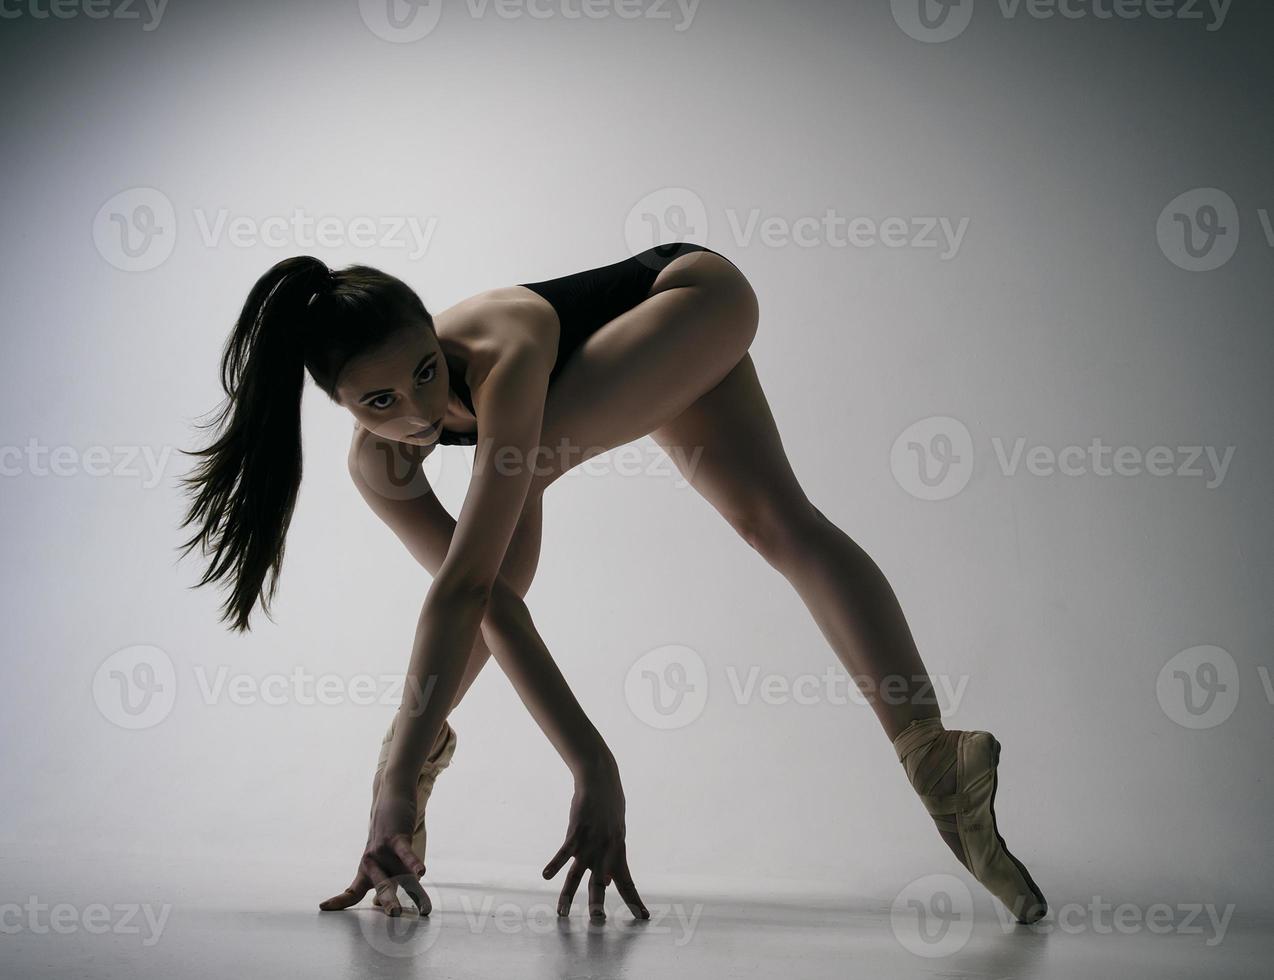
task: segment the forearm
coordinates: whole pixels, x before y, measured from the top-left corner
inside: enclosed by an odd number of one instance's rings
[[[600,734],[584,712],[537,631],[522,597],[512,589],[498,586],[481,626],[481,631],[493,656],[513,685],[522,701],[576,778],[602,767],[613,767],[614,759]]]
[[[421,767],[436,739],[459,691],[487,605],[485,599],[474,593],[459,592],[441,585],[437,578],[423,605],[416,631],[395,731],[385,767],[384,783],[401,792],[413,793]]]

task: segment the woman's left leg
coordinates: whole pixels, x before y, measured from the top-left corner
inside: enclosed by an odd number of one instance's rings
[[[650,434],[677,462],[688,482],[735,528],[742,538],[791,583],[807,606],[824,636],[872,707],[891,742],[914,720],[940,716],[928,675],[893,590],[872,559],[808,499],[791,468],[750,355],[745,355],[723,380],[675,419]]]
[[[872,559],[809,501],[791,469],[750,355],[746,354],[723,380],[651,436],[673,457],[685,477],[759,553],[793,585],[836,654],[874,710],[917,792],[954,855],[1023,922],[1037,921],[1046,911],[1044,896],[999,836],[993,809],[1000,744],[987,732],[947,731],[943,726],[931,683],[894,592]]]

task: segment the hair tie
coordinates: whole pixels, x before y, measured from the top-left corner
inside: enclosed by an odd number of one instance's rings
[[[307,308],[313,305],[322,292],[330,290],[334,287],[331,270],[324,265],[321,269],[320,273],[321,279],[319,289],[313,292],[306,304]]]

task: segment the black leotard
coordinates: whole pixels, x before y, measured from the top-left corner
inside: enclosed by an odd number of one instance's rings
[[[650,290],[660,271],[674,259],[682,255],[702,251],[720,255],[707,247],[691,243],[675,243],[655,247],[613,264],[541,282],[520,284],[546,299],[556,311],[561,326],[557,355],[549,380],[550,388],[570,356],[594,333],[604,325],[648,298]],[[452,388],[470,410],[474,410],[461,365],[448,361]],[[475,445],[476,436],[443,429],[438,442],[442,445]]]

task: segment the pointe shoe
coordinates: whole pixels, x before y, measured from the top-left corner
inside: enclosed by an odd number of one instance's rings
[[[412,841],[413,852],[424,862],[426,835],[424,823],[426,806],[438,776],[450,763],[455,751],[457,743],[456,733],[449,723],[444,721],[445,741],[441,748],[428,758],[423,765],[417,782],[416,793],[416,820]]]
[[[455,752],[457,743],[457,735],[448,721],[444,721],[443,728],[444,738],[442,746],[429,756],[421,768],[416,787],[416,817],[411,844],[413,853],[424,862],[426,843],[425,817],[426,807],[438,776],[450,763]],[[384,736],[377,770],[383,772],[387,762],[388,750],[394,731],[397,715]],[[381,901],[377,895],[373,900],[373,904],[379,906]]]
[[[1028,924],[1040,920],[1047,911],[1047,901],[1023,864],[1010,853],[998,831],[994,812],[1000,744],[990,733],[982,731],[946,731],[938,718],[914,720],[894,741],[894,747],[912,785],[946,841],[961,862],[983,886],[1015,915],[1019,923]]]

